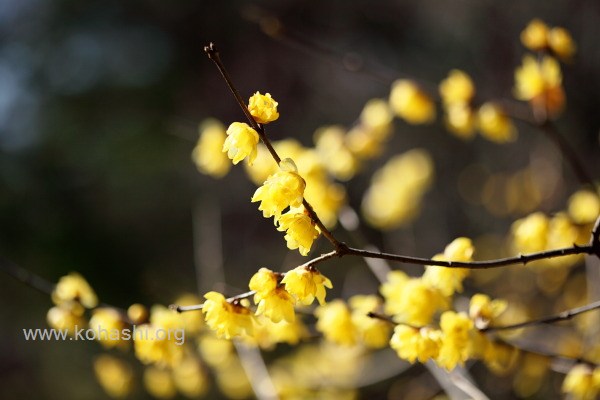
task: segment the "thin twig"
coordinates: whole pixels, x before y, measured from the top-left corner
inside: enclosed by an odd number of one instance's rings
[[[11,261],[0,256],[0,269],[17,280],[34,289],[46,295],[51,295],[54,290],[55,284],[32,272],[16,264]]]
[[[600,309],[600,300],[586,305],[566,310],[557,314],[532,320],[510,325],[502,326],[491,326],[480,329],[481,332],[490,332],[516,329],[538,325],[551,323],[569,320],[580,314],[598,309]]]
[[[169,309],[179,312],[195,311],[200,310],[204,307],[204,303],[200,304],[192,305],[185,306],[173,304],[169,305]],[[225,299],[229,302],[231,302],[251,297],[257,292],[254,291],[250,291],[234,296]]]

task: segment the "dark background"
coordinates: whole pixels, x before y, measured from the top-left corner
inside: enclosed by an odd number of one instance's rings
[[[125,1],[0,0],[0,254],[53,282],[70,271],[83,273],[104,302],[123,307],[135,302],[169,304],[181,293],[209,289],[215,282],[196,282],[194,247],[199,238],[192,222],[219,213],[222,224],[224,264],[230,294],[244,288],[252,272],[263,266],[290,268],[300,258],[289,254],[281,237],[248,200],[255,189],[239,166],[219,182],[199,174],[190,159],[200,121],[212,115],[228,124],[243,117],[202,47],[210,41],[217,42],[223,59],[245,99],[254,91],[269,92],[279,101],[281,118],[268,129],[274,140],[293,136],[309,147],[313,130],[324,124],[352,125],[368,98],[387,97],[392,79],[409,75],[431,83],[431,90],[453,67],[467,71],[477,84],[478,98],[508,98],[512,96],[513,74],[525,51],[518,40],[519,33],[534,16],[569,29],[579,47],[575,62],[563,68],[568,110],[557,124],[596,179],[599,168],[598,146],[600,74],[600,2],[594,1],[358,1]],[[395,134],[383,157],[369,164],[347,187],[351,204],[358,206],[372,172],[392,154],[423,146],[433,154],[436,171],[435,186],[425,198],[422,215],[413,225],[384,236],[368,229],[369,240],[389,250],[431,257],[458,235],[476,236],[489,232],[503,235],[517,215],[493,215],[480,205],[466,203],[456,187],[460,173],[469,163],[482,162],[490,171],[511,173],[527,167],[533,152],[548,154],[564,177],[540,207],[549,213],[564,209],[566,197],[579,187],[569,167],[561,167],[556,151],[540,133],[521,124],[519,141],[501,147],[479,138],[466,144],[447,133],[440,122],[428,127],[413,127],[396,120]],[[92,356],[101,350],[96,343],[23,342],[21,328],[44,327],[50,298],[0,274],[0,398],[105,398],[90,369]],[[264,34],[256,20],[268,16],[278,17],[289,35],[316,48],[309,51],[297,41],[279,41]],[[338,280],[348,270],[323,266],[331,277]],[[376,291],[375,281],[368,277],[363,291]],[[328,248],[322,240],[313,254]]]

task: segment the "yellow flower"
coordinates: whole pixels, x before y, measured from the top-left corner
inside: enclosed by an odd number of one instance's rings
[[[261,201],[259,208],[263,212],[263,216],[268,218],[275,215],[278,220],[282,211],[289,206],[298,207],[302,204],[304,191],[306,186],[304,179],[297,173],[297,169],[294,163],[291,159],[283,159],[280,164],[280,170],[268,178],[261,187],[257,189],[252,198],[251,202]]]
[[[310,334],[298,316],[293,323],[287,322],[285,319],[276,323],[266,317],[259,317],[257,325],[255,326],[254,333],[251,343],[255,342],[260,348],[269,350],[274,348],[275,344],[280,343],[287,343],[291,345],[297,345],[301,339],[306,337]]]
[[[568,373],[563,382],[562,389],[563,393],[569,394],[569,399],[580,400],[595,400],[597,397],[600,390],[600,380],[596,376],[600,377],[598,370],[592,371],[591,367],[585,364],[576,364]]]
[[[358,335],[362,342],[369,348],[384,348],[388,343],[392,327],[390,323],[376,318],[372,318],[368,316],[368,312],[378,312],[382,305],[381,299],[375,295],[354,295],[349,300],[349,304],[352,310],[352,320]]]
[[[576,50],[576,46],[570,34],[566,29],[559,27],[555,27],[550,30],[548,36],[548,40],[550,49],[560,58],[563,60],[570,60],[574,54]]]
[[[94,361],[94,370],[97,380],[108,395],[113,398],[126,398],[132,389],[134,376],[132,368],[125,362],[115,357],[105,354],[104,354],[97,357]]]
[[[120,313],[116,309],[110,308],[99,308],[94,311],[93,315],[90,319],[89,324],[90,329],[95,330],[95,339],[100,341],[101,344],[105,347],[110,348],[118,346],[127,346],[128,342],[121,338],[121,332],[126,326]]]
[[[285,284],[285,290],[296,298],[301,304],[310,305],[316,298],[321,305],[325,304],[325,297],[326,295],[325,288],[332,288],[332,284],[330,280],[314,268],[300,266],[286,273],[281,283]]]
[[[469,269],[463,268],[451,268],[436,266],[426,266],[426,270],[422,277],[423,281],[429,286],[437,289],[446,297],[452,296],[456,292],[463,292],[462,282],[469,274]],[[456,239],[445,247],[444,254],[440,254],[433,257],[434,260],[439,260],[468,262],[472,261],[472,256],[474,252],[474,248],[470,239],[463,237]]]
[[[278,103],[273,99],[269,93],[265,95],[260,94],[260,92],[256,92],[253,96],[250,97],[249,102],[248,109],[256,122],[263,124],[275,121],[279,118],[279,114],[277,110]]]
[[[424,193],[430,188],[433,178],[433,162],[429,153],[421,149],[415,149],[393,157],[380,169],[373,176],[371,185],[364,196],[362,204],[363,213],[367,221],[372,225],[380,229],[392,229],[406,224],[418,215]],[[399,175],[403,179],[398,179]]]
[[[66,330],[70,336],[73,336],[78,328],[82,328],[86,326],[86,321],[83,317],[84,310],[80,303],[74,302],[62,303],[61,305],[50,308],[46,317],[48,325],[52,328],[60,330]]]
[[[584,224],[593,223],[600,215],[600,199],[597,194],[589,190],[581,190],[571,195],[568,201],[568,212],[575,223]]]
[[[537,212],[524,218],[518,220],[513,223],[511,229],[513,240],[513,246],[516,251],[526,253],[544,251],[546,247],[549,225],[549,219],[541,212]]]
[[[319,235],[319,231],[310,217],[306,213],[303,206],[302,208],[293,208],[288,212],[282,215],[278,220],[279,224],[278,231],[286,231],[285,239],[289,249],[298,249],[303,256],[306,256],[310,250],[313,242]]]
[[[470,77],[464,71],[454,69],[450,72],[447,78],[442,81],[439,86],[439,92],[445,105],[458,104],[462,103],[463,104],[469,103],[475,93],[475,87]]]
[[[220,178],[226,175],[231,167],[228,157],[222,151],[223,145],[227,137],[224,127],[218,120],[210,119],[203,122],[200,127],[200,135],[197,143],[192,152],[192,159],[199,171],[215,178]]]
[[[488,296],[484,294],[474,294],[470,300],[469,313],[470,318],[474,320],[477,328],[485,328],[496,318],[506,310],[508,304],[505,300],[497,299],[493,300]]]
[[[442,343],[439,354],[436,360],[437,364],[448,370],[454,369],[456,365],[463,365],[470,355],[470,332],[473,328],[473,323],[465,313],[457,313],[453,311],[446,311],[441,315],[440,322],[440,326],[443,334],[442,339]]]
[[[356,343],[356,335],[355,328],[352,322],[351,314],[346,304],[341,299],[336,299],[329,303],[318,307],[315,311],[315,315],[317,319],[316,329],[324,335],[327,340],[342,345],[351,346]]]
[[[542,21],[538,19],[533,19],[521,33],[520,38],[524,46],[531,50],[536,51],[540,51],[546,49],[548,45],[548,37],[549,29],[547,25]]]
[[[515,85],[514,94],[517,99],[529,101],[533,108],[543,110],[552,116],[557,115],[563,108],[565,101],[565,95],[562,86],[562,76],[559,64],[553,57],[546,56],[539,62],[530,56],[525,56],[521,67],[517,68],[515,72]]]
[[[174,397],[177,393],[174,381],[170,370],[151,366],[144,369],[143,380],[145,389],[151,396],[160,399],[169,399]]]
[[[288,322],[294,322],[295,317],[294,312],[294,298],[278,284],[278,274],[266,268],[261,268],[257,273],[253,275],[248,286],[257,293],[254,296],[254,303],[258,306],[256,310],[256,315],[264,315],[272,321],[277,322],[284,320]]]
[[[451,103],[445,107],[445,124],[447,129],[456,136],[464,140],[471,139],[475,136],[475,126],[476,122],[475,115],[469,104],[465,103]]]
[[[207,376],[199,361],[191,357],[187,357],[172,370],[172,375],[175,385],[180,393],[189,398],[196,398],[204,394],[209,389],[209,381]]]
[[[393,115],[387,102],[383,99],[370,99],[365,105],[361,113],[360,118],[361,125],[363,125],[372,137],[380,141],[385,139],[388,136],[392,129]]]
[[[434,330],[426,327],[422,328],[416,328],[401,324],[394,329],[394,333],[390,341],[390,345],[397,353],[400,358],[413,363],[417,360],[422,363],[426,362],[430,359],[434,359],[438,356],[441,344],[441,339],[442,333],[438,330]]]
[[[87,308],[94,308],[98,303],[98,299],[94,291],[84,278],[79,274],[75,272],[72,272],[67,275],[60,278],[52,293],[52,299],[55,304],[59,305],[65,302],[77,301]]]
[[[519,349],[511,345],[499,342],[489,342],[486,349],[483,359],[487,367],[493,372],[498,375],[505,375],[509,372],[516,366],[519,359],[520,352]]]
[[[341,180],[348,180],[354,176],[358,168],[358,161],[346,145],[346,133],[343,127],[336,125],[326,126],[320,128],[315,131],[314,136],[315,147],[323,165],[331,175]]]
[[[206,300],[201,311],[205,314],[205,320],[208,326],[216,332],[217,336],[229,339],[235,336],[241,336],[246,334],[251,336],[253,331],[253,323],[251,311],[242,305],[235,302],[231,303],[227,301],[223,295],[212,290],[204,295]]]
[[[487,139],[497,143],[505,143],[514,141],[517,136],[517,130],[512,122],[498,105],[490,102],[486,102],[478,109],[477,116],[477,121],[478,127],[482,135]]]
[[[389,99],[390,106],[397,116],[402,118],[412,124],[423,124],[431,122],[435,119],[436,112],[435,105],[431,98],[420,89],[417,84],[409,80],[398,80],[393,83]]]
[[[431,322],[433,315],[439,310],[447,307],[446,301],[440,292],[436,289],[429,286],[420,278],[409,278],[404,274],[399,271],[394,271],[388,274],[387,282],[380,287],[380,291],[385,299],[385,314],[395,315],[394,320],[400,323],[405,323],[418,326],[424,326]]]
[[[258,133],[246,123],[234,122],[229,127],[226,132],[228,136],[223,144],[222,151],[227,153],[228,156],[232,161],[235,165],[248,156],[248,163],[252,164],[257,154],[257,146],[259,139]]]

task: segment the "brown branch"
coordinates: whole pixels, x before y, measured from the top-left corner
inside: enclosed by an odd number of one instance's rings
[[[364,257],[384,259],[386,260],[413,264],[445,267],[450,268],[484,269],[493,268],[517,264],[526,264],[533,261],[538,260],[577,254],[595,254],[595,248],[591,245],[573,245],[572,247],[527,254],[522,254],[517,256],[491,260],[466,262],[456,261],[433,260],[433,259],[408,256],[379,252],[370,251],[348,247],[346,254]]]
[[[598,309],[600,309],[600,300],[587,305],[563,311],[557,314],[515,324],[503,326],[491,326],[479,329],[482,332],[490,332],[506,330],[510,330],[533,326],[569,320],[580,314]]]
[[[0,269],[17,280],[30,287],[46,295],[50,296],[54,290],[55,284],[32,272],[16,264],[11,261],[0,256]]]

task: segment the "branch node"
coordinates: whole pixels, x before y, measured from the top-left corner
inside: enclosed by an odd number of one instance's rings
[[[206,54],[210,59],[215,59],[213,58],[218,57],[218,50],[216,46],[213,42],[210,42],[208,45],[204,46],[204,51]]]

